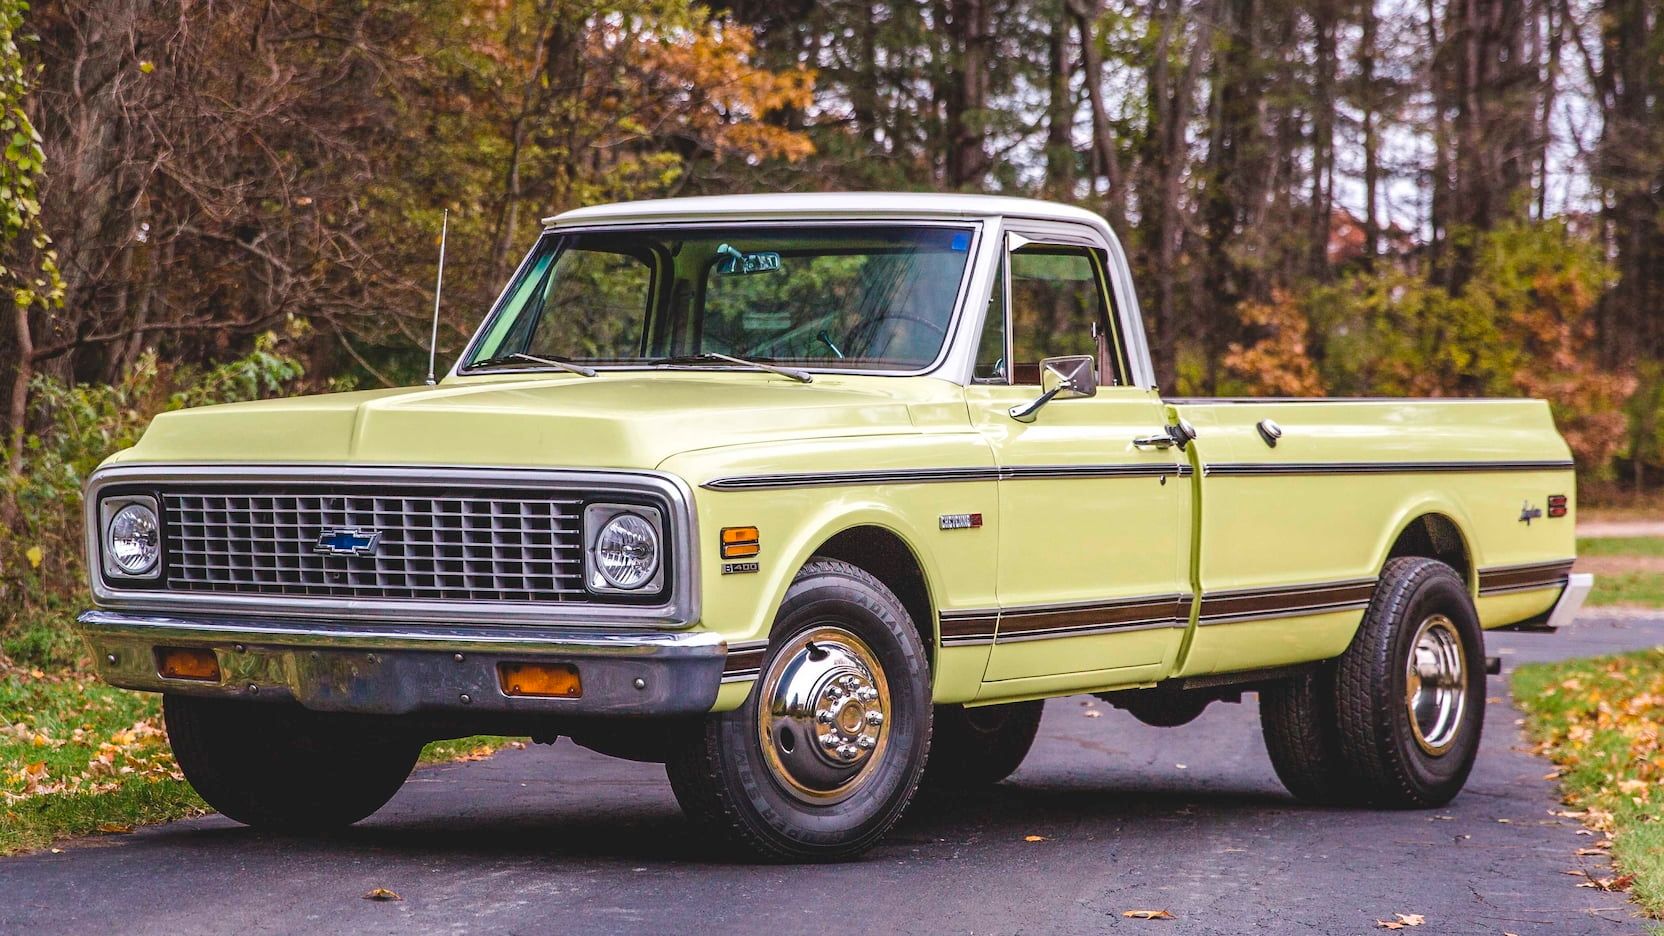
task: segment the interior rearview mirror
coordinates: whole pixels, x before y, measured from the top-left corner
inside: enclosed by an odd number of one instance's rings
[[[745,275],[775,272],[781,270],[781,258],[778,252],[763,252],[745,253],[724,242],[717,248],[716,272],[720,275]]]
[[[1094,396],[1098,387],[1094,357],[1089,355],[1072,355],[1044,359],[1040,364],[1042,393],[1034,401],[1013,407],[1008,411],[1011,417],[1021,422],[1031,422],[1042,407],[1054,399],[1066,399]]]

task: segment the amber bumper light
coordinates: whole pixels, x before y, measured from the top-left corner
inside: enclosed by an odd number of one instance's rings
[[[581,681],[577,668],[571,664],[517,663],[500,663],[499,668],[500,685],[505,695],[513,696],[553,698],[578,698],[582,696]]]
[[[214,651],[210,649],[194,648],[157,647],[156,653],[158,673],[165,678],[218,682],[220,678],[220,671]]]

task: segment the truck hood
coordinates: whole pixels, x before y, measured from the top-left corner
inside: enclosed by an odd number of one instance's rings
[[[671,455],[711,447],[770,441],[916,432],[910,409],[921,389],[919,380],[827,375],[807,385],[766,374],[725,372],[606,373],[594,378],[560,375],[451,379],[441,386],[342,393],[206,407],[158,415],[137,445],[117,458],[121,461],[266,463],[295,462],[652,468]],[[940,405],[947,382],[928,380]]]

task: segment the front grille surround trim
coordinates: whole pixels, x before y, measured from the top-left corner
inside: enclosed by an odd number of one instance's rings
[[[419,622],[686,626],[698,621],[697,530],[691,490],[677,477],[659,472],[405,466],[143,464],[110,466],[95,472],[86,489],[89,567],[94,598],[101,607],[140,610],[195,610],[314,618],[325,615],[346,615]],[[395,560],[357,567],[356,577],[334,585],[316,573],[330,566],[294,558],[288,577],[269,590],[229,592],[208,587],[212,576],[221,584],[250,581],[246,555],[243,568],[208,568],[201,562],[182,572],[175,505],[181,497],[217,499],[247,495],[251,488],[328,489],[332,496],[357,500],[371,518],[393,519],[392,502],[415,490],[473,492],[476,502],[490,502],[492,492],[547,492],[530,516],[458,516],[463,539],[491,537],[493,556],[528,556],[513,536],[528,521],[557,531],[562,544],[540,567],[549,574],[515,582],[512,561],[485,569],[477,558],[472,566],[443,568],[436,552],[432,566],[416,572],[446,572],[451,587],[428,588],[421,594],[400,591],[421,578]],[[667,535],[667,582],[661,595],[644,599],[592,594],[583,587],[582,504],[595,500],[636,502],[659,509]],[[152,492],[163,498],[165,562],[162,581],[136,586],[123,580],[106,581],[100,570],[102,539],[97,507],[104,496],[135,490]],[[292,525],[285,546],[293,549],[307,530]]]

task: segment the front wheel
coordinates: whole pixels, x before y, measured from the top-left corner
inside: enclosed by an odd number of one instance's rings
[[[380,732],[366,719],[314,712],[291,705],[165,695],[163,709],[170,745],[186,779],[210,806],[227,817],[253,827],[284,832],[312,832],[347,826],[375,812],[396,793],[415,765],[423,744],[405,735]]]
[[[928,662],[919,634],[904,606],[889,589],[866,571],[843,561],[816,557],[800,571],[782,603],[758,679],[741,708],[711,716],[688,737],[678,740],[666,768],[678,802],[693,821],[741,850],[768,860],[832,860],[852,857],[871,847],[895,824],[916,791],[930,746],[932,723]]]
[[[1389,561],[1357,635],[1338,663],[1335,688],[1339,745],[1352,779],[1366,799],[1380,806],[1435,808],[1449,801],[1463,788],[1478,752],[1485,702],[1485,679],[1482,634],[1473,604],[1462,578],[1449,565],[1426,558],[1405,557]]]

